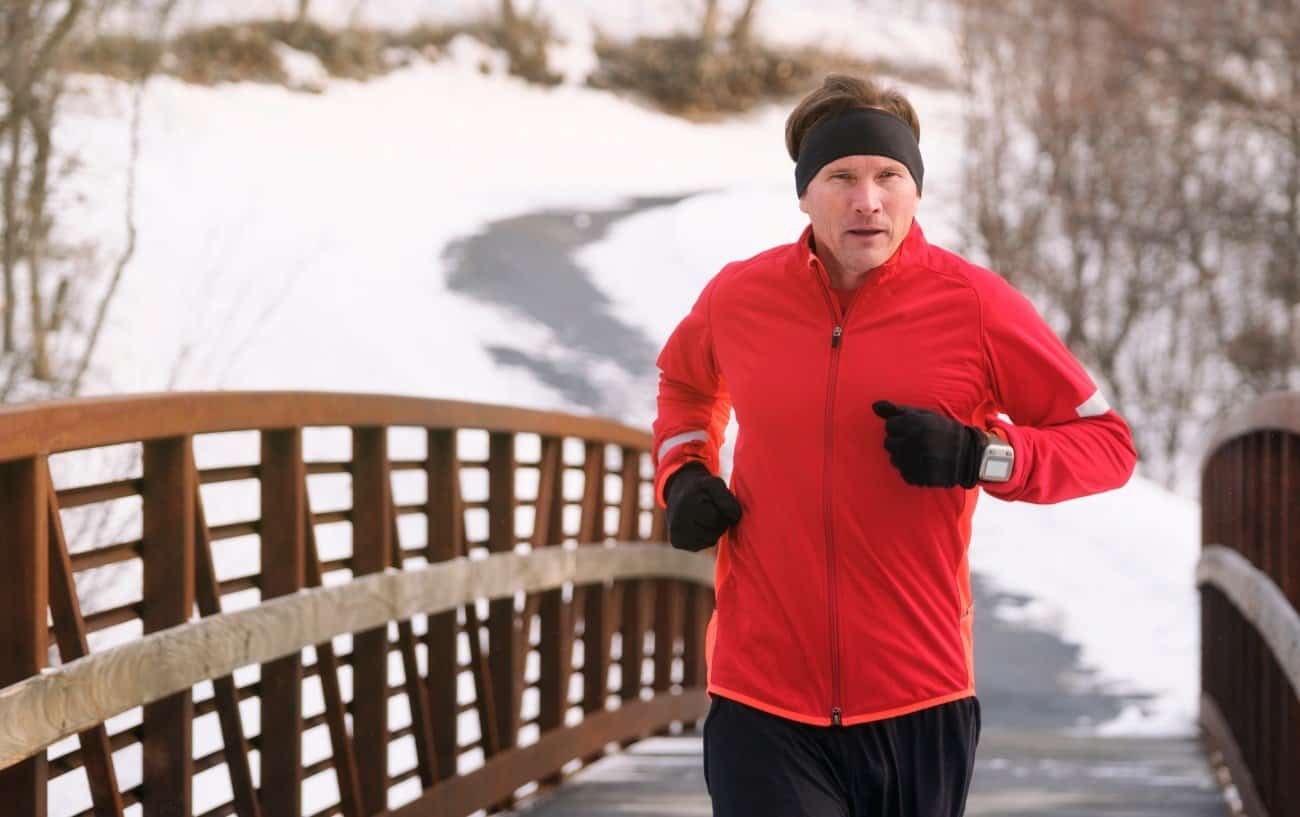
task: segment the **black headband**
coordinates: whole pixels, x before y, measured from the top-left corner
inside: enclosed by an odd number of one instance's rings
[[[802,197],[808,185],[822,167],[835,160],[850,155],[877,155],[892,158],[902,163],[910,172],[920,194],[924,169],[918,144],[911,127],[894,115],[878,109],[859,108],[840,113],[818,124],[805,137],[801,145],[795,171],[796,188],[798,196]]]

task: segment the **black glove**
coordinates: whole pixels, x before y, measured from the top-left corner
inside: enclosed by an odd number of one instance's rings
[[[667,524],[670,543],[675,548],[691,551],[697,551],[715,545],[720,536],[741,519],[741,507],[722,479],[712,475],[702,463],[690,462],[680,468],[670,476],[665,486]]]
[[[984,431],[926,409],[895,405],[887,401],[878,401],[872,404],[873,412],[885,420],[886,438],[883,445],[890,453],[891,461],[907,483],[916,486],[949,488],[959,484],[965,488],[974,487],[978,481],[979,468],[988,439]]]

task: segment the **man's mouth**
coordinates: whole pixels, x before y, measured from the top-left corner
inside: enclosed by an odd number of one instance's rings
[[[877,228],[861,228],[857,229],[849,229],[848,234],[863,238],[871,238],[885,233],[885,230]]]

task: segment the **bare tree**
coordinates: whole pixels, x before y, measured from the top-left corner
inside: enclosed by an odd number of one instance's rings
[[[60,3],[9,0],[7,12],[0,20],[0,39],[9,58],[3,69],[3,88],[8,104],[0,128],[8,149],[0,197],[4,231],[0,267],[4,282],[3,331],[0,335],[0,352],[13,354],[17,348],[16,330],[19,264],[26,264],[31,375],[38,380],[52,380],[52,370],[47,341],[50,320],[43,301],[42,268],[51,222],[47,211],[50,163],[52,156],[51,132],[56,107],[64,86],[58,62],[61,51],[79,18],[86,10],[85,0],[70,0]]]
[[[1228,7],[1211,0],[1151,0],[1142,4],[1110,0],[964,0],[962,38],[974,109],[968,125],[967,196],[975,218],[976,242],[993,265],[1039,301],[1068,343],[1095,371],[1134,422],[1136,436],[1150,474],[1172,485],[1200,439],[1195,430],[1217,411],[1246,393],[1282,388],[1300,374],[1300,229],[1300,13],[1283,0],[1238,0]]]
[[[140,156],[140,137],[144,94],[148,80],[157,70],[163,49],[158,48],[151,52],[159,56],[147,63],[133,80],[127,183],[123,211],[126,244],[113,267],[107,287],[96,301],[94,318],[87,335],[83,349],[77,360],[66,389],[68,396],[74,396],[80,393],[95,353],[108,313],[128,266],[134,257],[138,236],[136,217],[136,185]],[[159,45],[164,39],[168,24],[179,0],[164,0],[154,16],[152,40]],[[300,13],[304,13],[308,0],[300,0]]]

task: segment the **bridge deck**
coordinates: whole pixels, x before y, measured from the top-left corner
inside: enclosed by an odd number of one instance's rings
[[[1228,813],[1196,739],[1077,738],[1034,731],[988,730],[982,736],[967,817],[1012,817],[1049,814],[1060,817],[1223,817]],[[679,736],[645,740],[578,773],[563,788],[519,810],[530,817],[710,817],[711,811],[700,764],[701,742],[699,736]]]

